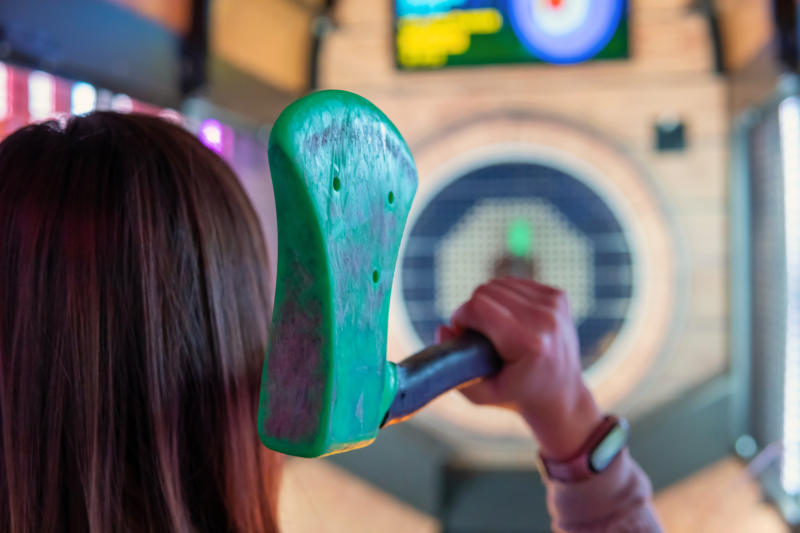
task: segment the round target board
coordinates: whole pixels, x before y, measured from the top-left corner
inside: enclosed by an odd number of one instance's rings
[[[519,40],[531,54],[547,62],[559,64],[570,64],[582,62],[592,58],[608,44],[619,26],[625,7],[625,0],[509,0],[509,16],[513,29]]]
[[[476,287],[492,278],[508,275],[529,278],[567,291],[579,336],[585,378],[602,408],[622,412],[647,395],[648,381],[672,348],[686,301],[683,246],[646,171],[600,132],[556,118],[517,111],[478,116],[448,127],[417,144],[415,154],[420,176],[419,192],[411,209],[399,255],[392,297],[388,351],[389,359],[399,361],[433,342],[437,325],[448,323],[453,310],[469,298]],[[498,408],[473,406],[457,394],[448,394],[437,400],[414,420],[447,438],[468,443],[476,433],[492,438],[527,440],[528,430],[513,413]]]
[[[582,361],[585,368],[600,357],[611,344],[623,325],[632,295],[634,274],[631,248],[620,222],[604,200],[580,179],[562,170],[542,164],[518,162],[487,165],[460,176],[430,198],[408,231],[400,266],[402,296],[413,329],[423,344],[433,344],[436,327],[447,322],[455,309],[468,299],[475,288],[489,279],[512,275],[559,287],[568,292],[579,335]]]

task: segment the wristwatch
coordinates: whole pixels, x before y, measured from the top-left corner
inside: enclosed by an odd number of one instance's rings
[[[625,447],[629,436],[629,425],[625,418],[608,415],[589,437],[584,444],[571,458],[561,461],[554,461],[539,454],[539,461],[540,467],[549,479],[569,483],[583,481],[604,470]]]

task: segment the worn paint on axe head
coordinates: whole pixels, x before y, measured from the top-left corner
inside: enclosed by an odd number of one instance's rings
[[[316,457],[364,446],[374,440],[383,417],[394,396],[394,367],[385,360],[390,296],[399,246],[417,184],[417,171],[409,149],[396,128],[382,112],[364,98],[344,91],[322,91],[302,98],[283,111],[272,129],[269,145],[269,159],[277,211],[278,237],[277,287],[268,350],[263,371],[257,428],[262,442],[271,449],[295,456]]]

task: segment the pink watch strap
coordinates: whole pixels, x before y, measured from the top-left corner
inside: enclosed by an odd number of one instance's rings
[[[540,455],[540,462],[548,478],[559,482],[577,482],[585,480],[595,474],[590,467],[590,455],[598,445],[603,441],[619,422],[619,418],[615,416],[607,416],[600,425],[596,428],[583,445],[571,458],[560,461],[555,461]]]

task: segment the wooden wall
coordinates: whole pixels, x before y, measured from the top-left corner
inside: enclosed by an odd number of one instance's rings
[[[633,0],[631,10],[631,58],[627,61],[598,62],[568,67],[522,65],[451,69],[425,72],[403,72],[396,70],[393,55],[392,1],[388,0],[339,0],[335,16],[337,28],[326,40],[321,57],[321,82],[324,88],[346,89],[369,98],[395,123],[412,148],[449,125],[478,114],[501,110],[544,112],[590,126],[622,144],[632,158],[643,165],[675,226],[678,246],[685,245],[686,261],[677,267],[686,269],[689,285],[685,294],[677,295],[688,303],[678,318],[678,328],[663,364],[656,365],[628,410],[642,412],[728,369],[727,231],[726,170],[728,124],[724,80],[713,72],[714,58],[707,22],[701,13],[690,8],[691,0]],[[676,111],[686,123],[688,148],[679,154],[654,151],[653,122],[662,111]]]
[[[211,27],[210,44],[212,53],[282,91],[293,94],[298,94],[307,89],[309,81],[312,35],[311,28],[316,9],[311,6],[319,0],[304,2],[289,0],[212,0],[211,5]]]
[[[299,95],[308,88],[310,68],[312,33],[312,21],[324,4],[324,0],[210,0],[209,42],[211,54],[230,63],[266,83],[286,93]],[[192,0],[107,0],[125,7],[170,29],[176,33],[182,34],[189,30]]]
[[[773,0],[716,0],[715,4],[720,23],[720,27],[724,50],[724,63],[727,71],[736,71],[746,66],[767,46],[774,36],[774,28],[772,20]]]

